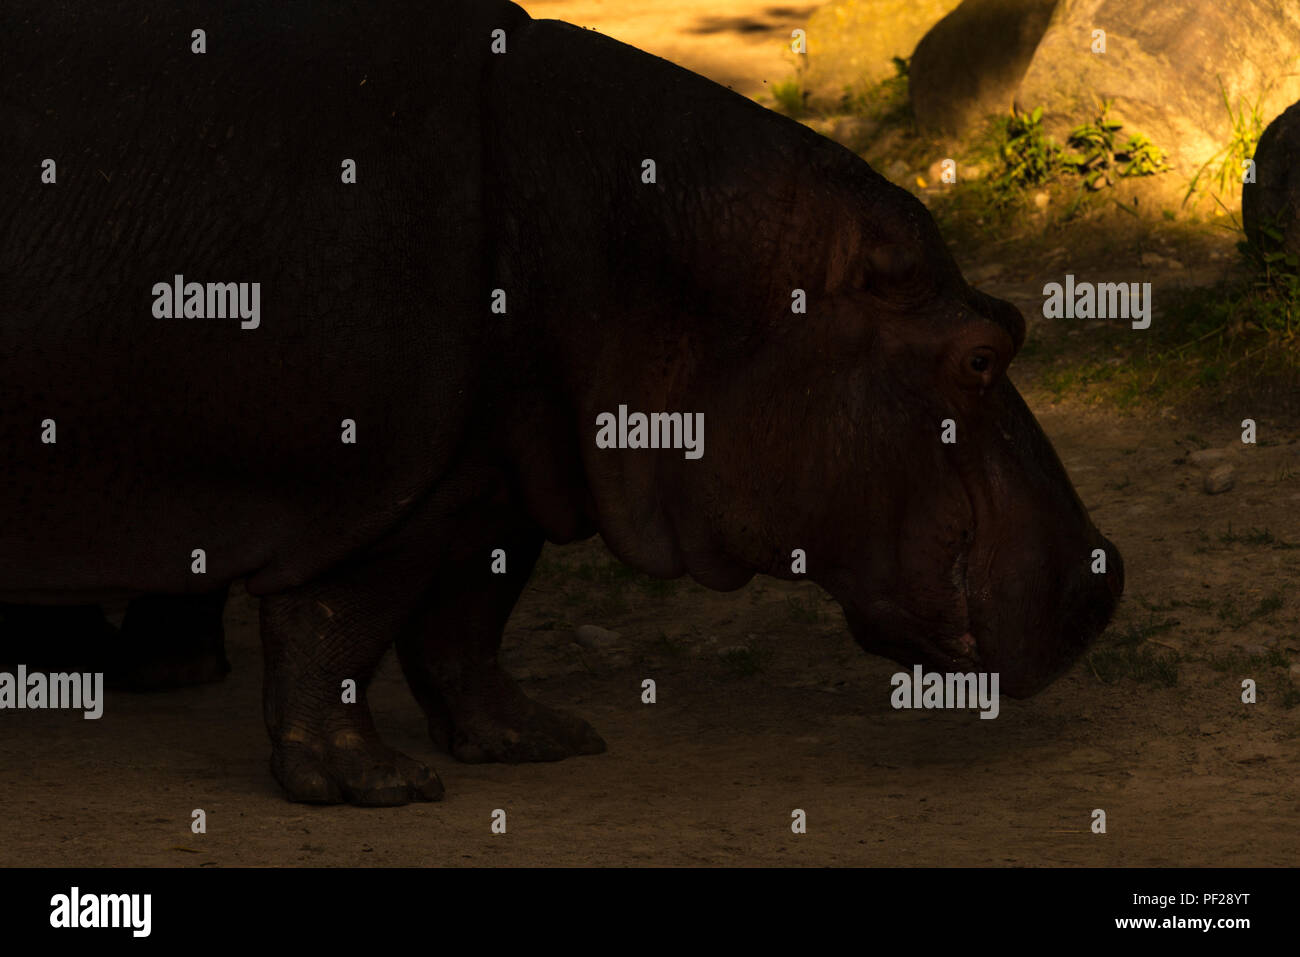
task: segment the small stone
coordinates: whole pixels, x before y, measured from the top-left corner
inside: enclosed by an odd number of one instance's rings
[[[1201,723],[1198,729],[1201,734],[1206,735],[1214,735],[1220,733],[1220,730],[1218,726],[1211,723]]]
[[[1291,664],[1289,671],[1289,676],[1293,682],[1300,683],[1300,662]]]
[[[980,164],[964,165],[958,169],[961,180],[968,181],[976,181],[983,177],[984,173],[984,169]]]
[[[829,136],[842,143],[849,143],[869,133],[872,126],[871,122],[865,117],[852,116],[839,118],[831,126]]]
[[[1141,266],[1149,268],[1164,268],[1179,269],[1183,268],[1181,263],[1155,252],[1143,252],[1140,258]]]
[[[1226,459],[1227,453],[1225,449],[1217,448],[1208,448],[1193,452],[1187,456],[1188,463],[1194,466],[1209,468],[1220,464]]]
[[[575,631],[575,639],[580,646],[590,649],[598,649],[610,647],[618,642],[620,635],[616,632],[593,625],[581,625]]]
[[[965,277],[969,283],[977,283],[986,281],[1002,274],[1005,268],[1001,263],[986,263],[974,267],[964,272]]]
[[[1050,202],[1050,195],[1045,191],[1039,191],[1034,194],[1033,201],[1036,208],[1041,211],[1046,209]]]
[[[1205,475],[1204,488],[1208,494],[1219,494],[1230,490],[1234,484],[1234,468],[1230,465],[1224,464],[1214,468]]]

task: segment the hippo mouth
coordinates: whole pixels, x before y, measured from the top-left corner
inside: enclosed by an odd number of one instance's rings
[[[878,601],[873,603],[875,622],[889,621],[892,627],[871,627],[862,619],[846,610],[846,616],[851,632],[865,650],[910,665],[924,661],[929,667],[946,672],[966,672],[978,670],[984,664],[979,643],[972,631],[967,630],[958,635],[937,633],[933,624],[927,625],[890,602]]]
[[[978,643],[973,634],[968,631],[959,636],[928,640],[922,639],[918,642],[932,662],[954,671],[969,671],[977,669],[982,663]]]
[[[945,623],[921,617],[891,599],[877,598],[859,612],[850,602],[841,601],[850,630],[859,644],[870,653],[881,655],[903,664],[912,665],[923,662],[931,668],[946,672],[977,672],[984,664],[981,645],[969,616],[966,573],[967,554],[963,552],[953,563],[948,576],[952,589],[950,593],[952,602]]]
[[[982,664],[979,645],[971,629],[969,619],[969,590],[967,576],[969,552],[964,550],[954,561],[950,574],[952,583],[960,599],[967,617],[967,629],[960,635],[928,640],[922,638],[919,642],[933,662],[949,670],[971,671],[977,668]]]

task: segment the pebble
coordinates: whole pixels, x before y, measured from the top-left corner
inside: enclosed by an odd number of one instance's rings
[[[1189,464],[1199,467],[1210,467],[1222,463],[1228,455],[1227,450],[1222,448],[1209,448],[1196,451],[1188,455],[1187,460]]]
[[[581,625],[575,631],[575,639],[580,646],[590,649],[598,649],[611,647],[618,642],[620,637],[619,633],[595,625]]]
[[[1234,469],[1231,465],[1223,464],[1212,469],[1205,475],[1204,488],[1208,494],[1219,494],[1230,490],[1234,484]]]
[[[968,282],[977,283],[991,279],[1002,274],[1005,268],[1001,263],[985,263],[964,271],[964,275]]]
[[[1170,257],[1164,256],[1154,252],[1147,252],[1142,254],[1140,259],[1141,265],[1148,268],[1163,267],[1174,270],[1180,270],[1184,268],[1182,263]]]

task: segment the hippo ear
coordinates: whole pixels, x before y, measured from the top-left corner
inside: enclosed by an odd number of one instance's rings
[[[861,287],[867,292],[882,299],[917,303],[928,298],[938,290],[938,279],[920,244],[905,242],[871,244],[860,259]]]
[[[890,289],[910,287],[920,274],[923,258],[917,245],[897,242],[876,244],[869,247],[866,253],[866,279],[868,288]]]
[[[1011,337],[1014,347],[1014,353],[1018,353],[1023,344],[1026,333],[1025,320],[1018,307],[1008,301],[994,297],[972,288],[972,303],[975,309],[980,315],[1001,327]]]

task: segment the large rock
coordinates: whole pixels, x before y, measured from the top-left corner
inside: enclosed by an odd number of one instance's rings
[[[1019,87],[1016,103],[1023,110],[1044,106],[1046,128],[1060,138],[1072,127],[1093,117],[1098,99],[1114,100],[1113,117],[1125,124],[1121,135],[1139,131],[1168,152],[1170,161],[1188,176],[1228,144],[1233,129],[1219,88],[1219,77],[1235,111],[1239,101],[1249,110],[1258,98],[1265,121],[1300,98],[1300,81],[1295,64],[1300,52],[1300,5],[1293,0],[1252,0],[1243,4],[1205,0],[1061,0]],[[1106,31],[1106,53],[1092,53],[1093,30]]]
[[[1261,236],[1260,226],[1273,223],[1283,234],[1281,245],[1288,252],[1300,255],[1300,101],[1273,120],[1260,138],[1254,157],[1256,164],[1256,181],[1243,186],[1243,221],[1245,232],[1250,241],[1269,249],[1274,243]]]
[[[833,0],[812,14],[807,26],[809,48],[802,82],[816,103],[834,106],[846,92],[858,93],[875,83],[894,75],[893,57],[908,58],[923,34],[958,4],[959,0]]]
[[[1033,58],[1059,0],[966,0],[925,34],[913,53],[909,81],[910,100],[920,129],[933,133],[960,134],[988,113],[1006,112]]]

